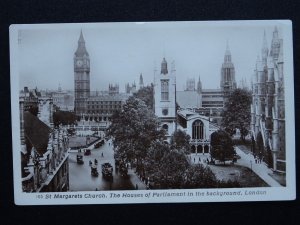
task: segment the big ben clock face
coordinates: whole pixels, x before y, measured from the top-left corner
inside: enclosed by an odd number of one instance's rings
[[[78,60],[76,63],[77,66],[80,67],[83,65],[83,61],[82,60]]]

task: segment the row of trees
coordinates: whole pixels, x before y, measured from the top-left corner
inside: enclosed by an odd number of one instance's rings
[[[217,181],[216,177],[209,168],[198,165],[194,166],[190,164],[187,155],[191,151],[189,143],[190,136],[180,130],[176,131],[171,138],[170,144],[165,141],[165,129],[159,129],[159,122],[153,111],[153,102],[151,96],[151,88],[148,87],[141,90],[136,94],[128,99],[121,111],[116,112],[111,119],[112,124],[106,133],[113,138],[113,142],[115,149],[115,157],[121,160],[131,162],[135,167],[140,176],[151,181],[155,188],[207,188],[232,186],[232,184]],[[230,144],[226,142],[224,144]]]

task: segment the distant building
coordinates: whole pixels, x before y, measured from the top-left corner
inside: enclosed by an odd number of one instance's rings
[[[178,105],[180,109],[188,109],[192,111],[196,112],[202,115],[212,118],[212,121],[220,125],[221,121],[221,114],[228,98],[231,92],[236,89],[235,72],[234,64],[233,64],[230,50],[228,44],[227,44],[223,62],[221,67],[220,80],[220,88],[216,89],[207,89],[203,88],[200,76],[197,83],[197,87],[196,89],[195,79],[191,78],[187,79],[186,83],[186,87],[185,91],[176,91],[176,100]]]
[[[94,127],[104,127],[102,126],[104,123],[106,128],[110,124],[105,121],[109,121],[112,114],[118,110],[121,110],[122,106],[125,102],[129,96],[128,94],[123,94],[119,92],[119,84],[109,84],[108,91],[104,91],[92,93],[90,89],[90,58],[85,46],[85,43],[82,31],[81,31],[78,43],[77,49],[74,55],[74,77],[75,85],[74,89],[75,95],[75,112],[79,120],[87,120],[97,122],[99,122],[99,126]],[[127,86],[126,92],[128,91],[129,85]],[[136,91],[136,87],[134,83],[135,92]],[[133,92],[132,88],[130,91]]]
[[[28,87],[24,87],[24,89],[20,91],[20,97],[21,95],[23,100],[24,106],[23,104],[24,110],[25,111],[27,111],[34,108],[38,108],[40,93],[37,89],[38,88],[30,90]]]
[[[129,95],[123,94],[116,94],[112,95],[108,94],[110,95],[105,95],[91,96],[87,101],[87,110],[85,114],[85,115],[89,120],[93,120],[101,122],[102,121],[109,121],[113,113],[117,111],[121,111],[123,105],[126,101],[128,99]]]
[[[137,92],[137,90],[135,82],[134,83],[130,85],[128,82],[125,86],[125,93],[128,94],[132,94]]]
[[[187,79],[186,84],[186,89],[184,90],[189,91],[196,91],[195,86],[195,79],[193,78],[189,78],[191,79]]]
[[[139,83],[139,89],[143,88],[144,87],[144,83],[142,73],[140,74]]]
[[[69,92],[71,91],[62,90],[61,86],[59,85],[58,89],[54,91],[48,91],[48,95],[52,97],[54,105],[60,108],[60,110],[65,111],[73,111],[74,109],[74,98],[73,93]]]
[[[264,33],[263,43],[261,51],[261,58],[258,58],[256,64],[252,81],[252,94],[251,117],[251,127],[252,135],[256,143],[255,155],[264,156],[264,160],[268,162],[272,167],[274,171],[285,173],[286,169],[286,155],[285,120],[285,103],[284,98],[285,94],[284,79],[283,41],[280,37],[277,27],[275,27],[272,38],[271,49],[269,50],[267,45],[266,34]]]
[[[119,93],[119,85],[118,84],[112,85],[114,84],[109,84],[109,90],[108,91],[109,95],[114,96],[114,95],[118,95]]]

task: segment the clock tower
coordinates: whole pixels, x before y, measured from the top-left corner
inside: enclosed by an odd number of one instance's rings
[[[77,49],[74,55],[74,87],[75,101],[74,107],[75,115],[80,116],[86,113],[87,107],[87,99],[89,98],[90,94],[90,58],[85,46],[85,42],[82,31],[81,31]]]

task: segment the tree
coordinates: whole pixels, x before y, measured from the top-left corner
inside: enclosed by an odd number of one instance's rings
[[[59,126],[60,124],[65,125],[72,124],[76,122],[76,117],[75,113],[66,111],[62,111],[58,110],[57,111],[53,113],[53,118],[54,126]]]
[[[137,92],[133,94],[133,96],[142,100],[146,105],[149,109],[153,110],[154,102],[154,89],[152,83],[151,86],[147,86],[140,89]]]
[[[158,140],[163,140],[165,132],[159,128],[159,122],[157,118],[152,111],[151,112],[143,101],[134,97],[130,97],[122,107],[122,111],[118,111],[112,116],[111,121],[112,122],[108,130],[108,135],[113,137],[113,142],[117,156],[120,158],[125,159],[130,161],[135,160],[137,161],[137,167],[141,166],[141,162],[145,159],[148,149],[151,147],[152,143]]]
[[[176,130],[172,135],[170,140],[171,148],[176,149],[181,149],[187,154],[189,154],[191,152],[190,141],[190,136],[185,132],[181,130]]]
[[[145,170],[146,176],[150,178],[157,188],[163,188],[161,189],[170,188],[181,188],[183,184],[184,180],[184,176],[185,172],[189,165],[186,155],[183,150],[171,149],[169,145],[163,142],[157,142],[152,145],[148,152],[145,162]]]
[[[169,150],[171,151],[165,153],[162,162],[161,170],[163,173],[162,181],[165,188],[181,188],[182,185],[184,180],[184,174],[189,165],[188,162],[186,154],[181,150],[173,149],[175,150]]]
[[[251,94],[249,91],[242,89],[236,89],[230,95],[228,100],[225,104],[225,106],[222,117],[222,126],[226,131],[232,135],[233,134],[234,134],[236,128],[240,129],[241,137],[241,138],[244,142],[246,136],[249,132],[250,125],[251,119],[250,104],[251,106]]]
[[[222,130],[219,130],[211,134],[211,154],[212,158],[214,158],[220,161],[225,163],[226,160],[232,160],[235,154],[235,151],[233,147],[233,143],[231,138],[229,134],[226,132]]]
[[[185,174],[185,178],[183,186],[185,188],[213,188],[217,187],[218,182],[214,174],[209,167],[205,167],[201,164],[197,164],[199,165],[192,165],[186,170]]]

